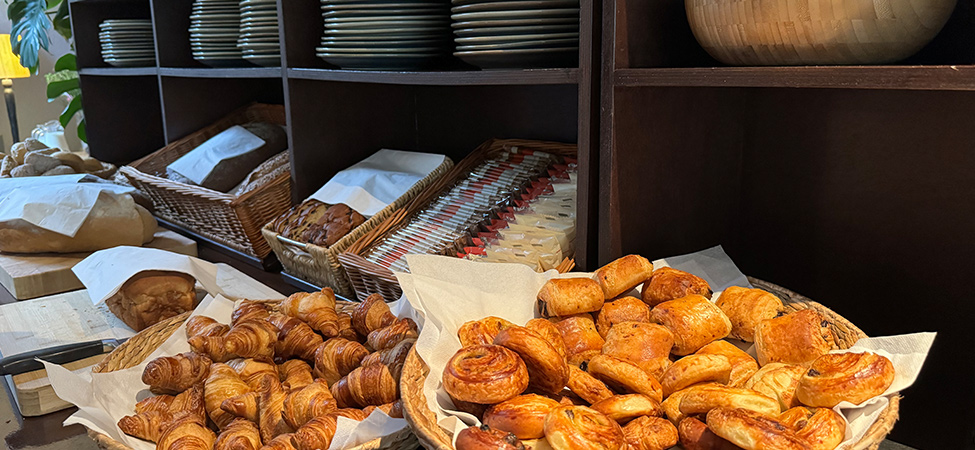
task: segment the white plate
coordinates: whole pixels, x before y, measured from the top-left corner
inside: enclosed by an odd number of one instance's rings
[[[331,24],[366,22],[412,22],[439,23],[450,22],[449,16],[445,14],[426,14],[424,15],[393,15],[357,17],[330,17],[322,19],[326,25]]]
[[[508,1],[475,3],[460,5],[456,5],[451,8],[451,13],[483,12],[488,11],[530,10],[539,9],[579,8],[579,0],[530,0],[528,1]]]
[[[452,14],[450,18],[458,22],[487,20],[510,19],[522,19],[545,18],[556,17],[554,18],[573,17],[578,19],[579,15],[579,8],[562,8],[560,9],[541,9],[519,10],[489,11]]]
[[[578,40],[579,36],[579,32],[571,32],[569,33],[552,33],[530,34],[522,34],[495,36],[459,37],[454,40],[459,45],[495,44],[497,43],[530,41],[548,39],[562,39],[573,38]]]
[[[335,29],[378,30],[381,32],[383,30],[402,29],[424,31],[434,32],[439,31],[445,31],[450,21],[367,21],[365,22],[357,22],[325,23],[326,29]]]
[[[459,51],[495,50],[510,49],[525,49],[529,48],[534,49],[578,46],[579,41],[578,38],[569,38],[565,39],[533,40],[528,40],[517,42],[494,43],[488,44],[462,45],[458,45],[455,50]]]
[[[464,51],[452,53],[453,55],[470,64],[483,68],[536,68],[571,67],[578,64],[578,47],[569,47],[567,48],[533,49],[503,50]]]
[[[370,36],[391,39],[401,39],[407,36],[411,39],[432,38],[441,38],[450,34],[441,30],[434,30],[411,28],[391,28],[389,29],[326,29],[323,33],[323,37],[338,36]]]
[[[557,18],[537,18],[515,19],[491,20],[480,20],[460,22],[456,21],[450,25],[453,28],[507,27],[524,26],[559,25],[565,25],[569,24],[578,26],[579,22],[579,17],[559,17]]]
[[[514,26],[500,27],[471,28],[453,29],[454,34],[463,37],[492,36],[501,36],[525,34],[536,33],[562,33],[569,32],[578,33],[579,28],[577,24],[565,24],[561,25]]]
[[[443,47],[429,47],[407,48],[355,48],[333,47],[316,47],[316,52],[321,53],[350,54],[407,54],[411,53],[420,54],[436,54],[447,53]]]

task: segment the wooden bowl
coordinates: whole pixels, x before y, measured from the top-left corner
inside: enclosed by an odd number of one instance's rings
[[[410,353],[404,366],[400,388],[404,406],[405,416],[422,446],[431,450],[454,450],[452,443],[452,434],[438,425],[435,413],[429,409],[423,391],[423,385],[429,373],[429,369],[414,349]],[[866,336],[862,331],[838,314],[818,303],[779,286],[749,277],[749,281],[756,287],[773,293],[781,299],[788,312],[809,308],[819,311],[830,323],[837,345],[841,348],[849,348],[858,340]],[[877,450],[880,444],[891,430],[898,417],[900,396],[894,394],[885,410],[883,410],[877,420],[859,441],[852,446],[852,450]]]
[[[715,59],[728,65],[826,65],[891,63],[912,56],[933,39],[946,23],[954,8],[956,0],[685,0],[686,13],[693,33],[700,45]]]

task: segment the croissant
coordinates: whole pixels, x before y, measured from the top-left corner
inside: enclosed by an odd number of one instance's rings
[[[203,422],[189,415],[179,415],[174,417],[173,421],[166,425],[157,444],[157,450],[212,450],[216,439],[215,433],[206,427]]]
[[[175,397],[170,395],[157,395],[159,396],[148,397],[136,403],[135,408],[136,413],[138,414],[151,411],[168,411]]]
[[[314,372],[316,377],[323,378],[331,385],[335,383],[341,378],[349,373],[361,364],[361,362],[369,353],[365,347],[357,342],[337,337],[326,341],[316,349],[314,360]]]
[[[279,377],[283,380],[282,384],[284,389],[288,391],[301,388],[314,382],[311,371],[311,367],[305,362],[301,360],[290,360],[278,366]]]
[[[229,326],[218,322],[210,317],[197,315],[190,317],[186,322],[186,333],[187,339],[197,336],[222,336],[229,330]]]
[[[248,393],[224,400],[219,408],[237,417],[244,418],[255,423],[259,421],[259,410],[258,405],[260,393],[253,391]]]
[[[240,359],[229,360],[226,364],[235,370],[240,378],[254,390],[258,390],[260,385],[260,381],[264,374],[278,375],[276,366],[272,364],[251,359]]]
[[[188,339],[188,343],[194,352],[208,356],[213,362],[226,362],[239,356],[226,350],[226,336],[201,336],[194,336]]]
[[[362,407],[370,405],[380,405],[393,402],[399,398],[398,383],[389,368],[383,364],[374,364],[366,366],[362,366],[354,370],[331,387],[331,392],[339,407],[345,408],[352,407]]]
[[[326,337],[334,337],[338,335],[338,318],[335,308],[335,299],[333,291],[328,287],[319,292],[311,293],[295,293],[281,303],[280,310],[285,314],[305,321],[312,328],[320,332]]]
[[[391,313],[388,306],[380,294],[371,294],[361,303],[354,308],[352,314],[352,324],[354,329],[362,336],[368,336],[372,331],[386,327],[396,321],[396,317]]]
[[[390,348],[375,352],[365,357],[359,365],[363,366],[382,363],[389,367],[395,378],[399,380],[402,369],[406,359],[417,339],[411,338],[400,341],[394,346]]]
[[[273,439],[263,447],[261,447],[261,450],[297,450],[292,441],[294,434],[292,433],[286,433],[278,436]]]
[[[184,413],[189,414],[201,423],[206,423],[206,414],[204,390],[203,383],[193,386],[175,397],[170,407],[169,412],[176,414],[180,414]]]
[[[205,383],[205,399],[206,411],[213,422],[222,430],[235,419],[235,415],[223,410],[221,406],[225,400],[239,396],[253,391],[250,387],[242,381],[235,371],[228,364],[216,363],[210,366],[210,374]]]
[[[252,422],[238,417],[228,424],[216,439],[214,450],[257,450],[262,447],[261,438],[257,426]]]
[[[399,320],[388,326],[381,329],[372,331],[367,338],[367,345],[376,351],[391,348],[404,339],[418,338],[418,326],[411,318],[405,318]]]
[[[238,305],[237,305],[232,314],[231,327],[252,320],[256,320],[267,319],[270,315],[264,303],[248,300],[244,300]]]
[[[360,337],[352,325],[352,318],[351,314],[344,312],[338,312],[338,324],[339,332],[338,336],[353,341],[359,341]]]
[[[290,426],[297,429],[313,418],[327,414],[337,408],[336,402],[332,395],[325,380],[320,379],[308,385],[289,393],[284,400],[283,417]]]
[[[275,356],[281,358],[289,358],[296,357],[307,360],[313,360],[316,348],[323,343],[322,337],[316,333],[307,324],[296,318],[281,314],[272,314],[268,320],[279,330],[277,341],[275,345]]]
[[[325,415],[317,417],[309,421],[297,430],[294,434],[293,441],[298,450],[312,450],[325,449],[329,448],[337,426],[337,418],[341,416],[349,418],[353,420],[360,421],[364,420],[366,416],[361,411],[352,409],[340,409]]]
[[[376,409],[383,411],[387,415],[392,418],[403,418],[403,403],[401,399],[394,402],[376,406],[377,405],[370,405],[362,409],[363,414],[367,417]]]
[[[295,431],[284,420],[282,416],[286,394],[280,382],[276,376],[264,375],[261,381],[261,386],[259,390],[260,395],[258,404],[259,408],[259,418],[258,422],[263,443],[268,442],[276,436],[285,433],[289,433]]]
[[[145,440],[156,442],[160,439],[164,425],[168,424],[173,419],[173,414],[168,411],[151,410],[134,415],[122,417],[118,422],[119,429],[126,434]]]
[[[202,382],[208,375],[211,361],[208,357],[192,352],[188,352],[170,356],[159,357],[147,364],[142,375],[142,382],[150,386],[150,391],[157,394],[174,394],[179,393],[198,383]]]
[[[279,330],[267,320],[250,320],[233,326],[225,337],[225,350],[241,357],[258,359],[264,361],[272,361],[274,354],[274,349],[277,339]]]

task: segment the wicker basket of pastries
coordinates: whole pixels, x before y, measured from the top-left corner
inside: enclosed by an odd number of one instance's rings
[[[667,449],[679,444],[684,449],[782,449],[829,450],[845,441],[846,420],[832,408],[842,401],[859,404],[886,391],[894,379],[894,364],[881,354],[832,352],[852,346],[865,333],[828,308],[773,284],[750,278],[754,288],[730,287],[714,298],[708,282],[692,274],[667,267],[657,269],[644,257],[628,255],[601,268],[591,277],[549,279],[537,294],[537,317],[519,325],[494,316],[466,322],[456,331],[462,348],[453,355],[441,373],[432,373],[414,349],[406,360],[401,388],[406,416],[424,448],[441,450],[456,449]],[[440,427],[424,396],[423,385],[429,376],[439,377],[456,410],[475,416],[482,425],[462,429],[457,436]],[[847,448],[876,449],[897,420],[899,399],[895,394],[862,439]],[[756,358],[740,348],[754,343]],[[624,295],[643,285],[636,297]]]
[[[129,435],[156,443],[156,449],[327,449],[335,435],[340,416],[362,422],[377,408],[392,418],[403,417],[398,387],[404,361],[418,334],[417,324],[410,319],[397,319],[381,297],[375,296],[362,303],[338,302],[328,288],[319,292],[294,294],[284,301],[240,301],[235,307],[230,324],[222,324],[206,316],[183,314],[148,327],[112,352],[93,372],[104,373],[137,366],[174,333],[184,331],[192,352],[157,357],[146,365],[141,379],[155,395],[139,401],[132,399],[136,413],[118,420],[119,429]],[[407,426],[396,432],[353,447],[358,450],[415,449],[418,441]],[[127,449],[126,445],[91,430],[89,434],[103,449]]]

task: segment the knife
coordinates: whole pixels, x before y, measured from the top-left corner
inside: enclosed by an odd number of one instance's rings
[[[4,357],[0,361],[0,375],[16,375],[28,372],[39,370],[44,368],[43,364],[37,360],[38,358],[51,363],[63,364],[106,353],[118,347],[125,339],[106,339],[94,341],[68,344],[46,348]]]

